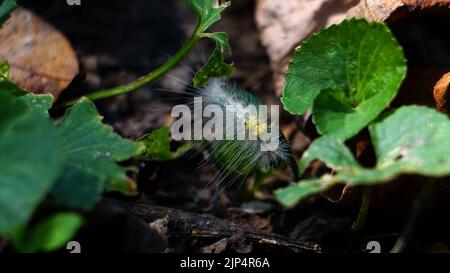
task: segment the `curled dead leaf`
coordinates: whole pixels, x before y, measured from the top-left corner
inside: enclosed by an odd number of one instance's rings
[[[353,198],[355,197],[350,194],[354,188],[351,184],[348,184],[344,185],[337,185],[322,193],[322,196],[326,198],[329,201],[333,203],[338,203],[344,200],[344,199],[348,199],[344,201],[348,201],[350,195],[352,199]]]
[[[450,113],[450,72],[441,77],[443,78],[441,78],[436,84],[434,89],[433,96],[436,102],[436,107],[439,111],[447,113]]]
[[[78,61],[74,51],[69,42],[62,34],[49,24],[29,10],[22,8],[17,8],[0,31],[0,60],[6,60],[10,66],[10,79],[23,89],[29,91],[37,93],[50,93],[56,98],[70,83],[79,71]]]
[[[404,17],[408,13],[415,10],[420,9],[425,9],[433,7],[450,7],[450,0],[424,0],[420,1],[414,0],[361,0],[359,4],[348,11],[347,17],[349,18],[356,17],[360,18],[364,18],[370,21],[394,21]]]

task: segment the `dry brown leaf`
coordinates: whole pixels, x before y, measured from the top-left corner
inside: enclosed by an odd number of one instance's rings
[[[426,252],[429,253],[450,253],[450,250],[447,244],[442,242],[435,242],[427,247]]]
[[[0,59],[8,61],[10,68],[10,76],[11,80],[25,90],[37,93],[51,93],[56,99],[59,95],[70,83],[79,71],[78,61],[74,52],[68,40],[58,31],[49,24],[29,10],[22,8],[18,8],[12,14],[11,18],[8,20],[0,31]]]
[[[390,106],[396,108],[405,105],[417,104],[432,107],[436,107],[436,101],[433,97],[433,90],[438,81],[447,70],[448,69],[438,68],[432,66],[421,65],[410,65],[406,78],[401,87],[397,96]]]
[[[333,203],[338,203],[342,201],[343,201],[350,204],[354,203],[355,195],[354,193],[355,187],[350,184],[345,184],[347,185],[337,185],[322,193],[321,195],[327,199],[329,201]]]
[[[436,107],[439,111],[447,113],[450,113],[450,72],[442,76],[442,77],[435,86],[433,95],[436,102]]]
[[[424,0],[420,1],[416,0],[362,0],[359,4],[353,8],[348,11],[347,17],[349,18],[353,17],[364,18],[371,21],[394,21],[404,16],[403,11],[409,12],[418,9],[424,9],[433,7],[438,6],[444,7],[445,6],[450,6],[450,0]]]

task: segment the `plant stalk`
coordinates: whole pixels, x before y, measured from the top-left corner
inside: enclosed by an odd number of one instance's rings
[[[157,69],[146,75],[132,82],[119,86],[108,89],[105,89],[88,94],[84,96],[93,101],[99,100],[132,92],[148,84],[153,82],[158,79],[165,74],[181,61],[190,51],[201,38],[199,35],[199,27],[197,27],[189,39],[177,53],[173,56],[164,64]],[[76,103],[80,98],[67,102],[65,106],[70,106]]]
[[[425,204],[429,201],[432,195],[435,183],[435,179],[433,179],[427,183],[422,190],[418,198],[414,202],[412,207],[410,216],[400,236],[391,250],[390,253],[400,253],[404,252],[411,243],[411,239],[415,231],[417,222],[422,215],[424,211]]]
[[[300,177],[298,165],[294,156],[291,151],[291,155],[290,155],[288,160],[288,164],[291,169],[293,173],[294,179],[297,183],[298,182],[300,181]]]
[[[365,224],[370,204],[370,199],[372,188],[373,187],[364,187],[363,192],[362,200],[360,210],[357,219],[353,225],[352,230],[356,232],[362,230]]]

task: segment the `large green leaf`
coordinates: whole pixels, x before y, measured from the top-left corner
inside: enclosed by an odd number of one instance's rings
[[[16,8],[17,4],[16,5],[16,0],[2,0],[0,6],[0,27],[2,27],[2,26],[6,20],[10,17],[10,13]]]
[[[27,222],[37,206],[50,189],[62,169],[62,154],[59,135],[49,117],[47,111],[52,103],[52,96],[44,96],[28,95],[17,97],[8,91],[0,90],[0,108],[2,112],[0,119],[0,170],[0,234],[6,233]],[[3,108],[8,110],[3,112]]]
[[[78,213],[68,212],[58,213],[47,218],[38,223],[36,227],[30,228],[25,226],[17,230],[13,233],[12,240],[13,245],[16,250],[23,253],[44,252],[49,252],[57,250],[66,245],[72,238],[83,224],[85,220]]]
[[[369,129],[377,158],[376,167],[370,169],[364,168],[357,164],[355,159],[351,159],[349,149],[341,142],[328,138],[320,138],[315,141],[302,159],[301,165],[305,166],[315,159],[324,161],[328,165],[338,171],[336,175],[326,175],[318,179],[305,180],[276,192],[278,200],[286,206],[292,206],[300,200],[313,194],[318,193],[338,183],[349,183],[353,185],[371,185],[390,181],[403,174],[414,174],[435,177],[450,175],[450,121],[447,116],[425,107],[417,106],[408,106],[399,109],[370,125]]]
[[[105,189],[113,188],[117,189],[122,188],[126,189],[129,182],[126,172],[127,169],[118,165],[117,162],[126,160],[140,153],[143,149],[142,145],[138,144],[126,139],[121,138],[118,134],[114,133],[112,127],[106,125],[101,122],[102,118],[98,113],[94,104],[90,101],[86,99],[82,99],[76,105],[69,109],[64,118],[57,126],[63,138],[63,143],[65,159],[64,169],[56,184],[52,190],[52,196],[60,203],[73,207],[86,209],[90,208],[98,201]]]
[[[351,19],[325,29],[314,35],[297,49],[286,73],[286,84],[283,90],[282,102],[286,110],[293,114],[302,114],[306,111],[312,109],[313,113],[313,119],[320,134],[345,140],[355,135],[372,121],[386,108],[396,95],[406,73],[406,62],[401,48],[385,24],[376,22],[370,23],[364,20]]]

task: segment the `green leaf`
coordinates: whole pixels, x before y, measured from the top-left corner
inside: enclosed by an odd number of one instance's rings
[[[186,0],[187,5],[197,14],[199,20],[195,36],[196,39],[208,38],[215,41],[215,48],[206,65],[201,68],[196,74],[193,80],[194,86],[197,88],[204,84],[212,77],[228,77],[234,74],[234,65],[225,63],[224,56],[228,54],[231,55],[231,49],[228,40],[227,34],[222,32],[212,33],[204,33],[207,29],[221,18],[221,14],[229,4],[231,2],[216,0]]]
[[[118,165],[117,162],[126,160],[140,153],[143,147],[114,133],[112,127],[106,125],[101,122],[102,118],[98,113],[93,103],[86,99],[82,99],[76,105],[69,109],[64,118],[57,126],[63,138],[63,143],[65,159],[65,165],[62,174],[52,190],[52,195],[58,202],[71,207],[87,209],[91,208],[100,198],[105,189],[114,188],[114,189],[125,188],[129,185],[129,179],[126,174],[127,169]]]
[[[195,12],[199,20],[198,25],[198,32],[200,33],[205,31],[216,22],[221,19],[221,14],[229,4],[229,2],[226,2],[214,0],[186,0],[186,4]]]
[[[348,139],[355,135],[377,117],[389,104],[395,97],[406,74],[406,63],[402,49],[394,38],[386,25],[377,22],[369,23],[365,20],[351,19],[325,29],[314,35],[297,49],[286,73],[286,82],[281,100],[286,110],[293,114],[299,115],[312,108],[314,121],[320,134],[334,137],[343,140]]]
[[[47,111],[52,103],[52,96],[38,96],[30,94],[25,96],[17,97],[6,91],[0,89],[0,108],[2,112],[0,119],[1,128],[0,139],[0,234],[8,233],[18,226],[26,223],[38,205],[50,189],[62,169],[62,154],[59,135],[49,117]],[[8,110],[3,112],[3,108]]]
[[[77,213],[66,212],[64,213],[60,213],[53,215],[42,221],[35,227],[31,229],[21,228],[12,234],[12,243],[15,249],[19,252],[25,253],[42,252],[49,252],[57,250],[66,245],[74,237],[78,230],[84,223],[83,217]]]
[[[275,191],[275,195],[277,199],[283,206],[288,207],[292,207],[302,200],[310,196],[321,192],[325,187],[322,186],[322,180],[318,179],[313,179],[309,180],[304,180],[300,183],[294,184],[284,188]]]
[[[2,91],[12,93],[17,96],[22,96],[27,94],[28,93],[24,91],[18,87],[13,83],[9,81],[9,64],[6,62],[0,62],[0,92]]]
[[[0,5],[0,27],[2,27],[5,21],[10,18],[10,13],[17,7],[16,0],[3,0]]]
[[[390,181],[403,174],[411,174],[435,177],[450,176],[450,121],[446,115],[437,112],[433,109],[420,106],[407,106],[399,109],[370,125],[369,129],[377,158],[376,168],[368,169],[355,164],[356,160],[348,157],[350,152],[342,142],[333,144],[333,140],[326,138],[320,138],[314,142],[302,160],[301,166],[304,166],[310,162],[312,158],[321,160],[338,171],[336,175],[325,175],[319,179],[305,180],[286,188],[276,191],[276,195],[279,201],[287,206],[291,206],[307,196],[320,192],[338,183],[349,183],[353,185],[372,185]],[[339,157],[342,161],[336,161]],[[335,146],[330,149],[330,145]]]
[[[10,128],[18,122],[19,122],[21,117],[25,115],[29,110],[26,104],[18,99],[12,94],[8,92],[0,92],[0,137],[5,134],[9,132]]]
[[[9,64],[6,62],[0,62],[0,78],[3,78],[0,80],[7,79],[9,78]]]
[[[369,128],[373,145],[378,159],[377,168],[384,169],[392,166],[400,170],[404,173],[421,174],[421,175],[438,177],[450,174],[450,121],[446,115],[436,112],[435,110],[420,106],[411,106],[407,107],[402,107],[386,117],[380,122],[372,124]]]
[[[342,142],[332,138],[324,136],[314,141],[308,149],[303,155],[299,168],[299,173],[302,174],[305,170],[312,162],[316,160],[320,160],[327,163],[327,166],[336,170],[350,169],[359,166],[358,163],[353,156],[351,152]]]
[[[165,127],[156,130],[151,133],[140,142],[146,147],[142,155],[145,160],[154,161],[166,161],[173,160],[181,156],[193,148],[195,142],[188,142],[181,146],[174,152],[171,151],[170,143],[169,128]]]
[[[195,88],[197,88],[207,83],[208,79],[212,77],[229,77],[234,73],[235,69],[232,64],[228,64],[224,62],[224,56],[231,53],[231,49],[228,41],[228,37],[226,33],[205,33],[199,36],[201,37],[205,37],[215,40],[216,46],[206,65],[201,68],[196,74],[193,80]]]

